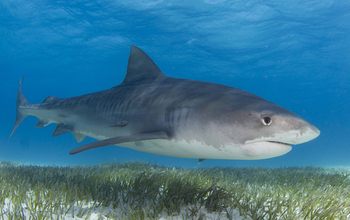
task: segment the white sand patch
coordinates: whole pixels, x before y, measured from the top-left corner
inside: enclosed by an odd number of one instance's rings
[[[41,215],[45,219],[77,220],[96,220],[119,219],[124,219],[130,215],[133,215],[133,211],[129,210],[124,210],[123,212],[120,208],[115,209],[111,207],[99,207],[95,208],[95,202],[81,203],[81,206],[75,205],[73,207],[66,208],[62,208],[62,213],[51,213],[47,211],[42,211],[38,210],[34,211],[24,203],[21,207],[15,207],[13,203],[7,198],[6,198],[2,207],[1,206],[0,219],[3,220],[16,219],[19,217],[22,219],[31,219],[30,217],[35,219]],[[204,207],[183,207],[179,213],[175,215],[170,216],[165,213],[160,216],[156,217],[161,220],[172,220],[195,219],[216,219],[225,220],[229,219],[238,220],[250,220],[250,218],[245,218],[240,216],[238,210],[229,210],[229,213],[225,212],[219,213],[215,212],[209,213],[206,211]],[[192,217],[190,209],[196,209],[200,210],[194,215]]]

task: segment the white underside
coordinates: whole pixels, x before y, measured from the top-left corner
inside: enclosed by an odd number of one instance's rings
[[[248,144],[238,145],[225,145],[218,148],[211,146],[205,145],[200,142],[196,141],[191,141],[191,143],[184,141],[156,140],[150,140],[146,141],[142,141],[125,143],[117,145],[119,146],[136,150],[149,153],[168,156],[184,158],[216,159],[228,159],[251,160],[263,159],[270,158],[278,156],[285,154],[290,151],[292,147],[288,145],[281,144],[268,142],[257,142]]]

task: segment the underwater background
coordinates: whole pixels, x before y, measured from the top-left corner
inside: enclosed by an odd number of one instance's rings
[[[179,1],[173,0],[77,1],[49,1],[5,0],[0,2],[0,97],[1,103],[0,160],[42,165],[83,165],[134,160],[162,165],[183,167],[236,166],[282,167],[287,166],[350,166],[350,1],[308,0],[265,1],[251,0],[236,1],[208,0]],[[55,124],[39,129],[33,127],[37,122],[36,117],[26,117],[12,137],[8,139],[15,120],[15,109],[18,84],[23,74],[22,92],[30,103],[41,103],[48,95],[62,98],[80,95],[110,88],[121,83],[125,75],[130,45],[136,45],[146,52],[166,75],[174,77],[214,82],[245,90],[282,106],[304,118],[320,129],[321,135],[310,142],[294,146],[291,152],[279,157],[254,161],[224,160],[207,160],[199,164],[197,159],[183,159],[150,154],[114,146],[105,147],[70,156],[68,152],[74,148],[93,141],[90,137],[78,144],[70,133],[51,138]]]

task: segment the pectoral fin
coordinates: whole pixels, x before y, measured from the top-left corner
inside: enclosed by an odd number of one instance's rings
[[[81,146],[81,147],[76,148],[69,152],[70,155],[76,154],[81,152],[95,148],[96,148],[123,143],[129,142],[140,141],[156,139],[168,139],[168,137],[166,133],[162,131],[158,131],[156,132],[155,132],[139,134],[124,136],[120,136],[95,142]]]

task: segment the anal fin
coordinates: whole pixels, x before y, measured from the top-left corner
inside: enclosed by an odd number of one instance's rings
[[[120,136],[103,140],[87,144],[74,149],[68,153],[71,155],[76,154],[84,151],[92,149],[106,146],[129,142],[140,141],[156,139],[168,139],[168,137],[166,133],[162,131],[156,131],[158,132],[145,133],[132,135],[124,136]]]
[[[57,124],[56,128],[52,135],[52,137],[53,137],[63,134],[68,133],[73,131],[73,130],[72,126],[64,124]]]
[[[33,127],[41,128],[46,126],[51,123],[47,121],[42,119],[38,118],[38,123]]]

